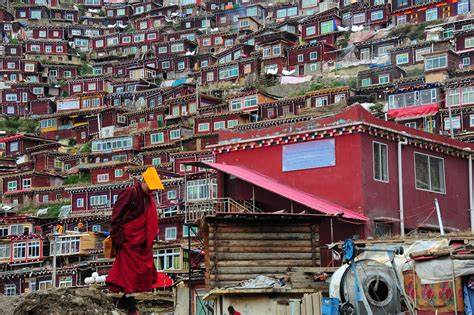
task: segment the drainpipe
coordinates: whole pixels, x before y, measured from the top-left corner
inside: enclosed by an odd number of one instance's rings
[[[399,200],[400,222],[400,234],[403,238],[405,236],[405,232],[404,211],[403,186],[403,177],[402,156],[402,145],[407,145],[408,143],[407,139],[406,138],[398,141],[398,176],[399,196]]]
[[[470,152],[468,159],[468,172],[469,172],[468,176],[469,196],[469,205],[470,219],[471,233],[474,233],[474,209],[473,188],[473,181],[472,170],[473,172],[472,165],[472,155],[470,147],[465,149],[469,152]]]

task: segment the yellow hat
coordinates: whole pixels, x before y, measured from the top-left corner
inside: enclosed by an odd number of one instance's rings
[[[154,167],[148,167],[146,171],[143,174],[144,181],[145,181],[147,185],[150,190],[158,190],[156,189],[164,190],[164,187],[156,170]]]

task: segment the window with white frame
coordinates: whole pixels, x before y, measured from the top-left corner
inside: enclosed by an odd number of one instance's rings
[[[303,54],[299,54],[297,57],[298,62],[304,62],[304,55]]]
[[[379,84],[384,84],[389,83],[389,74],[382,74],[384,75],[379,75],[378,80],[379,78]]]
[[[4,287],[4,295],[7,296],[13,296],[17,295],[17,289],[15,284],[5,284]]]
[[[474,104],[474,87],[463,87],[462,90],[462,104]]]
[[[469,0],[459,0],[459,2],[457,4],[457,14],[464,14],[469,12],[469,4],[470,6]]]
[[[165,230],[165,240],[176,240],[177,238],[177,227],[166,227]]]
[[[228,128],[233,128],[238,125],[238,120],[228,120],[227,123]]]
[[[84,207],[84,198],[77,198],[76,201],[76,206],[77,208],[81,208]]]
[[[460,88],[452,88],[450,89],[446,89],[446,98],[447,106],[453,106],[460,105]]]
[[[19,149],[19,142],[17,141],[13,142],[11,142],[10,145],[10,151],[13,152],[17,152]]]
[[[169,249],[166,249],[158,250],[157,254],[153,255],[156,260],[156,264],[157,270],[173,270],[180,269],[181,267],[181,249],[179,248],[173,248]]]
[[[190,226],[184,225],[183,228],[183,237],[188,237],[189,235],[189,233],[192,237],[197,235],[198,233],[198,227],[196,226]]]
[[[161,46],[160,48],[159,46],[158,53],[167,53],[168,51],[168,47],[166,46]]]
[[[98,174],[97,177],[97,181],[98,183],[109,182],[109,174]]]
[[[433,192],[444,193],[446,192],[445,182],[445,178],[444,159],[416,152],[415,153],[415,172],[416,188],[419,189],[431,191]]]
[[[396,55],[396,63],[397,65],[406,64],[409,62],[409,57],[408,53],[404,53]]]
[[[365,13],[358,13],[353,15],[353,23],[356,24],[360,24],[365,23]]]
[[[25,189],[30,189],[31,187],[31,178],[25,178],[27,179],[23,179],[22,182],[22,188]]]
[[[433,21],[438,19],[438,7],[434,7],[434,8],[427,9],[426,12],[425,18],[427,22],[429,21]]]
[[[198,131],[200,132],[209,131],[210,127],[210,124],[208,123],[199,123],[198,126]]]
[[[163,143],[164,141],[164,137],[162,131],[161,133],[151,134],[150,136],[151,140],[151,144]]]
[[[471,63],[471,58],[469,57],[464,57],[463,56],[462,61],[463,66],[469,66]]]
[[[341,102],[342,101],[346,98],[346,95],[344,94],[337,94],[339,95],[335,95],[335,97],[334,102],[337,103]]]
[[[173,200],[177,199],[177,191],[175,190],[171,190],[167,191],[167,199],[169,200]]]
[[[116,169],[114,170],[115,174],[115,177],[122,177],[123,175],[123,169]]]
[[[316,32],[316,27],[314,26],[308,26],[310,27],[306,27],[306,36],[310,36],[315,34]]]
[[[73,85],[73,92],[81,92],[82,88],[83,87],[79,84],[75,85]]]
[[[377,142],[373,142],[373,149],[374,179],[380,181],[387,182],[389,181],[388,166],[388,146],[385,144]]]
[[[59,282],[59,287],[72,287],[72,278],[71,276],[67,276],[65,277],[60,277]]]
[[[180,139],[181,135],[180,129],[176,129],[178,130],[171,130],[170,133],[170,139],[173,140]]]
[[[162,67],[163,69],[167,69],[170,68],[170,61],[163,61],[162,63]]]
[[[465,38],[465,48],[473,48],[474,46],[474,37],[467,37],[469,38]]]
[[[101,230],[101,225],[99,224],[96,224],[92,225],[92,232],[101,232],[102,228]]]
[[[16,63],[14,62],[7,62],[7,69],[15,69],[16,67]]]
[[[395,24],[399,25],[403,25],[407,23],[407,16],[405,15],[399,15],[401,16],[397,16],[397,23]]]
[[[281,47],[278,45],[272,47],[272,52],[273,56],[280,56],[281,52]]]
[[[7,188],[8,191],[16,191],[17,189],[17,182],[16,180],[14,181],[8,181]]]
[[[474,115],[471,114],[469,117],[470,125],[468,126],[473,127],[474,127]]]
[[[184,49],[184,47],[183,43],[178,43],[176,44],[172,44],[171,47],[171,52],[177,52],[185,50]]]
[[[384,11],[382,10],[379,10],[371,12],[371,20],[374,21],[380,20],[383,19],[384,15]]]
[[[318,97],[320,98],[316,98],[315,103],[316,103],[316,107],[323,107],[328,105],[328,98],[326,97]]]
[[[219,122],[214,122],[213,126],[214,128],[214,130],[225,129],[225,121],[217,121]]]
[[[90,199],[90,205],[93,206],[100,206],[107,205],[108,203],[108,196],[106,195],[99,195],[95,196],[91,196]]]
[[[56,46],[55,49],[56,47],[56,52],[59,53],[63,52],[63,47],[61,46]]]
[[[325,34],[329,33],[334,32],[334,24],[335,24],[333,20],[328,20],[330,21],[321,22],[320,24],[321,30],[321,34]]]
[[[5,244],[0,244],[0,260],[9,259],[10,259],[11,255],[11,244],[9,243]],[[4,231],[5,229],[6,228],[6,234],[4,233],[3,232],[1,236],[7,236],[8,234],[8,227],[1,227],[1,231]]]
[[[25,72],[34,72],[35,70],[35,65],[30,63],[26,63],[24,67],[25,67]]]
[[[448,131],[449,130],[451,129],[451,121],[452,123],[452,128],[455,129],[461,129],[461,120],[460,116],[452,116],[452,119],[448,118],[450,117],[445,117],[444,120],[444,130]]]
[[[156,157],[152,159],[152,165],[157,165],[161,164],[161,157]]]
[[[370,56],[371,56],[370,52],[370,48],[364,48],[360,50],[360,60],[370,60]]]
[[[222,68],[224,69],[219,69],[219,79],[225,79],[230,78],[237,77],[239,73],[238,66],[231,66],[233,67]]]
[[[187,192],[187,199],[188,201],[209,199],[210,197],[215,198],[217,197],[217,184],[215,179],[211,179],[211,182],[207,179],[200,179],[196,180],[192,180],[187,182],[186,190]],[[209,191],[212,190],[212,193]],[[211,183],[211,187],[210,186]]]
[[[362,79],[361,82],[361,86],[364,87],[370,86],[372,84],[371,82],[371,78],[364,78],[366,79]]]
[[[45,280],[43,281],[39,281],[38,290],[44,290],[51,289],[52,287],[52,280]]]
[[[447,56],[445,55],[441,55],[443,56],[434,56],[426,57],[425,60],[425,70],[431,70],[445,68],[447,67]]]
[[[36,258],[40,257],[40,241],[33,240],[29,240],[31,241],[28,241],[28,258]]]
[[[18,97],[17,94],[9,93],[11,94],[6,94],[6,101],[9,102],[14,102],[18,101]]]
[[[426,48],[421,48],[416,50],[415,53],[415,59],[418,63],[418,61],[423,61],[424,59],[424,54],[431,53],[431,47],[424,47]]]
[[[64,237],[56,237],[55,244],[55,246],[51,246],[50,249],[50,255],[54,255],[54,251],[56,250],[56,255],[65,255],[78,254],[80,251],[80,236],[66,236]]]
[[[246,98],[244,101],[244,108],[249,108],[257,106],[257,97],[249,97],[251,98]]]
[[[13,258],[14,260],[19,259],[24,259],[26,258],[26,254],[27,246],[26,242],[15,242],[13,245]]]

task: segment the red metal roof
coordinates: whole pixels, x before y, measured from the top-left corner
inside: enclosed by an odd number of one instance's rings
[[[19,134],[17,135],[11,136],[6,138],[0,139],[0,143],[12,141],[23,137],[25,135]]]
[[[250,170],[244,167],[216,163],[202,162],[204,164],[214,169],[234,176],[238,178],[288,199],[322,213],[331,216],[341,213],[344,218],[364,221],[368,221],[369,219],[363,215],[327,200],[307,193],[286,185],[260,173]]]

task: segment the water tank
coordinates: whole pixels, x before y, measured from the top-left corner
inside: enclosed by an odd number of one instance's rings
[[[396,286],[396,280],[394,271],[389,266],[374,260],[360,260],[355,262],[363,293],[366,297],[373,314],[399,314],[401,311],[400,294]],[[355,314],[356,298],[356,281],[352,268],[346,264],[337,270],[333,275],[331,279],[329,292],[331,298],[339,298],[341,302],[341,314]],[[364,304],[361,300],[358,304],[361,315],[367,314]]]

